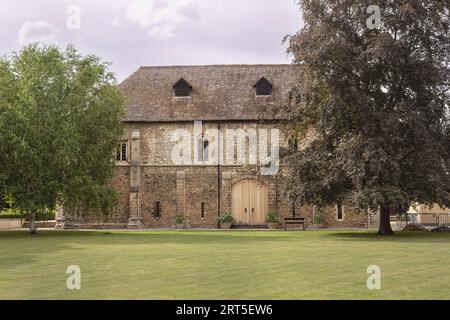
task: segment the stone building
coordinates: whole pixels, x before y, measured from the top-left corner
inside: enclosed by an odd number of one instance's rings
[[[265,218],[268,212],[276,212],[280,218],[294,215],[304,217],[307,226],[314,223],[315,208],[306,206],[300,208],[285,202],[281,196],[283,184],[282,168],[278,168],[277,148],[288,142],[280,119],[275,116],[269,116],[269,106],[284,103],[294,80],[295,67],[291,65],[217,65],[203,66],[142,67],[121,83],[120,88],[127,100],[126,128],[116,153],[117,167],[113,184],[120,194],[118,209],[107,218],[78,218],[67,214],[59,219],[59,226],[67,228],[89,227],[144,228],[171,228],[175,226],[177,216],[182,217],[186,228],[218,228],[217,217],[226,211],[234,215],[234,226],[257,227],[265,226]],[[323,224],[334,227],[368,227],[368,214],[337,206],[326,209]]]

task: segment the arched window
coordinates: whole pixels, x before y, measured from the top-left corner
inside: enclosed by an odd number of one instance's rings
[[[116,161],[120,161],[121,159],[121,146],[122,145],[118,144],[116,150]]]
[[[198,142],[198,161],[203,162],[207,162],[209,159],[209,141],[207,137],[203,134],[199,137]]]
[[[116,161],[127,161],[127,143],[119,143],[118,145],[117,143],[116,154]]]

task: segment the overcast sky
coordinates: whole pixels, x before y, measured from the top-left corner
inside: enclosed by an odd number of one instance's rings
[[[94,53],[113,63],[112,69],[117,75],[118,79],[122,80],[142,65],[229,64],[286,63],[290,62],[281,43],[283,36],[297,32],[301,26],[300,14],[294,0],[95,0],[0,0],[0,48],[2,55],[19,50],[22,46],[35,41],[42,41],[65,46],[71,42],[84,53]]]

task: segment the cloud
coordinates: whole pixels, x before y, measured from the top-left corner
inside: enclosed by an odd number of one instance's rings
[[[152,37],[165,38],[169,38],[174,36],[176,30],[179,26],[189,22],[194,22],[200,20],[198,5],[192,0],[133,0],[127,9],[126,18],[130,21],[139,25],[142,29],[147,30],[148,35]]]
[[[116,28],[121,26],[121,22],[120,18],[117,17],[113,19],[110,23],[112,26],[116,27]]]
[[[152,37],[163,38],[170,38],[174,36],[175,34],[175,26],[171,25],[167,24],[169,25],[164,25],[152,27],[148,32],[148,35]]]
[[[21,27],[18,32],[17,37],[17,41],[20,45],[24,45],[28,44],[32,42],[38,42],[53,43],[56,41],[56,37],[58,33],[57,29],[47,22],[43,20],[37,21],[26,21]]]

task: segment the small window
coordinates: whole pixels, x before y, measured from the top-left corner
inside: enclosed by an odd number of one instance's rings
[[[116,160],[119,161],[127,161],[127,144],[125,143],[120,143],[117,145],[116,152]]]
[[[201,204],[201,218],[204,219],[205,215],[205,204],[203,201]]]
[[[116,160],[119,161],[121,160],[121,145],[119,144],[117,145],[116,154]]]
[[[271,83],[264,77],[262,77],[254,86],[256,93],[257,96],[270,96],[272,93],[272,89],[273,87]]]
[[[198,140],[198,161],[203,162],[207,162],[209,159],[209,141],[207,137],[203,134]]]
[[[342,204],[338,203],[336,206],[337,220],[338,220],[342,221],[344,218],[344,206]]]
[[[153,214],[155,218],[160,218],[161,216],[161,203],[160,201],[156,201],[155,204],[155,208]]]
[[[173,86],[174,92],[174,96],[177,97],[189,97],[191,93],[192,89],[192,87],[187,81],[182,78],[181,79],[177,81],[175,85]]]
[[[288,146],[289,150],[294,151],[295,151],[299,150],[299,146],[298,137],[296,136],[291,136],[288,140]]]
[[[123,143],[122,146],[122,161],[127,161],[127,147],[126,143]]]

